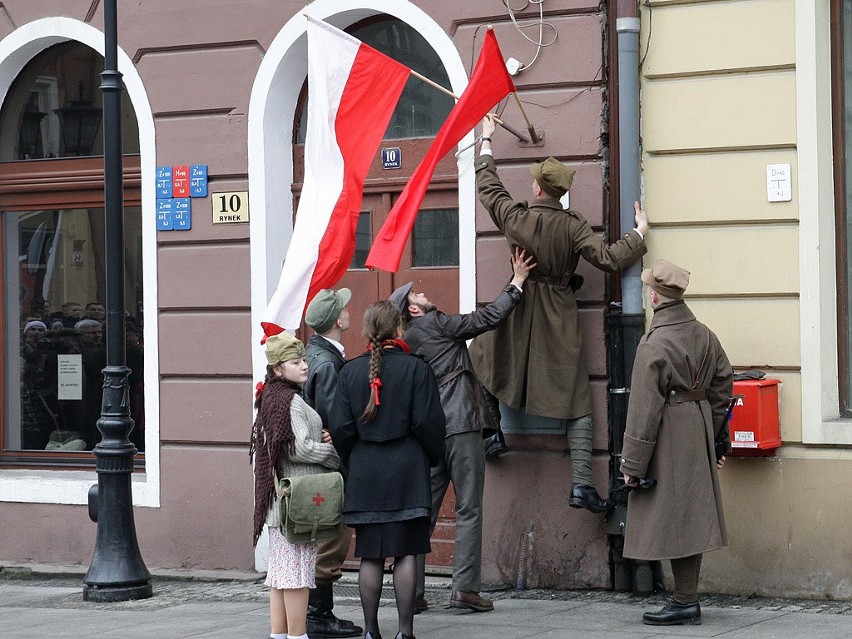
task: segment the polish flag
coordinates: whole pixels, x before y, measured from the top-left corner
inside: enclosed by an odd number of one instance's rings
[[[265,337],[299,327],[304,310],[320,289],[333,287],[348,270],[355,248],[355,233],[362,202],[364,181],[411,70],[326,22],[306,16],[308,20],[308,113],[305,152],[305,176],[293,232],[277,288],[261,318]]]
[[[366,266],[392,272],[397,272],[404,248],[438,162],[459,143],[462,138],[475,127],[490,110],[505,97],[516,90],[506,67],[493,30],[489,28],[486,33],[481,51],[468,85],[439,131],[434,142],[408,182],[376,237],[366,261]]]

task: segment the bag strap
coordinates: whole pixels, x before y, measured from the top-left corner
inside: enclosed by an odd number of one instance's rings
[[[692,389],[696,390],[700,382],[708,361],[711,343],[711,334],[709,328],[705,327],[707,331],[707,344],[705,350],[704,355],[696,374]]]

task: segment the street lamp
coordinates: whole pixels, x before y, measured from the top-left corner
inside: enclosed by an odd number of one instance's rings
[[[102,78],[104,129],[104,173],[105,205],[107,365],[104,369],[104,386],[101,418],[96,423],[103,437],[94,449],[98,482],[89,490],[89,515],[97,524],[97,537],[92,562],[84,578],[83,598],[87,601],[121,601],[146,598],[153,594],[149,573],[142,559],[137,540],[133,515],[131,481],[135,448],[128,438],[134,424],[130,416],[128,376],[130,372],[126,365],[124,310],[124,242],[121,107],[122,78],[117,66],[117,0],[104,0],[105,63]]]
[[[82,156],[90,154],[102,119],[102,110],[84,97],[84,85],[81,79],[78,86],[78,99],[61,108],[54,109],[55,113],[59,116],[65,149],[67,153],[77,156]]]

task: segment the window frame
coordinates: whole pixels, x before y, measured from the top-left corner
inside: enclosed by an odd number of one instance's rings
[[[43,209],[104,208],[104,179],[103,156],[29,160],[0,163],[0,212],[22,212]],[[94,469],[96,460],[90,451],[66,451],[6,450],[7,420],[5,389],[0,395],[0,468],[28,469],[37,468],[71,468]],[[140,155],[124,155],[123,160],[124,206],[141,207],[142,202]],[[144,453],[138,453],[133,461],[137,470],[145,467]],[[4,265],[0,262],[0,299],[6,284]],[[6,389],[5,366],[0,366],[0,388]],[[5,310],[0,316],[0,331],[5,331]],[[0,216],[0,233],[3,233],[3,222]]]

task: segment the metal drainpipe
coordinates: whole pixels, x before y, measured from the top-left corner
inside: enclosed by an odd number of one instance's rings
[[[633,202],[640,200],[641,151],[639,137],[639,35],[640,29],[639,8],[636,0],[616,0],[617,62],[618,148],[620,236],[635,227]],[[644,330],[644,316],[642,303],[641,264],[637,263],[622,271],[621,278],[622,303],[620,311],[616,308],[607,318],[610,343],[610,388],[609,392],[610,440],[613,455],[611,465],[611,484],[613,489],[622,483],[618,468],[626,420],[630,381],[636,348]],[[616,500],[617,505],[607,518],[606,529],[610,536],[614,570],[614,586],[616,590],[648,593],[654,590],[654,567],[646,562],[632,562],[623,558],[623,533],[626,520],[626,498],[622,496]]]

